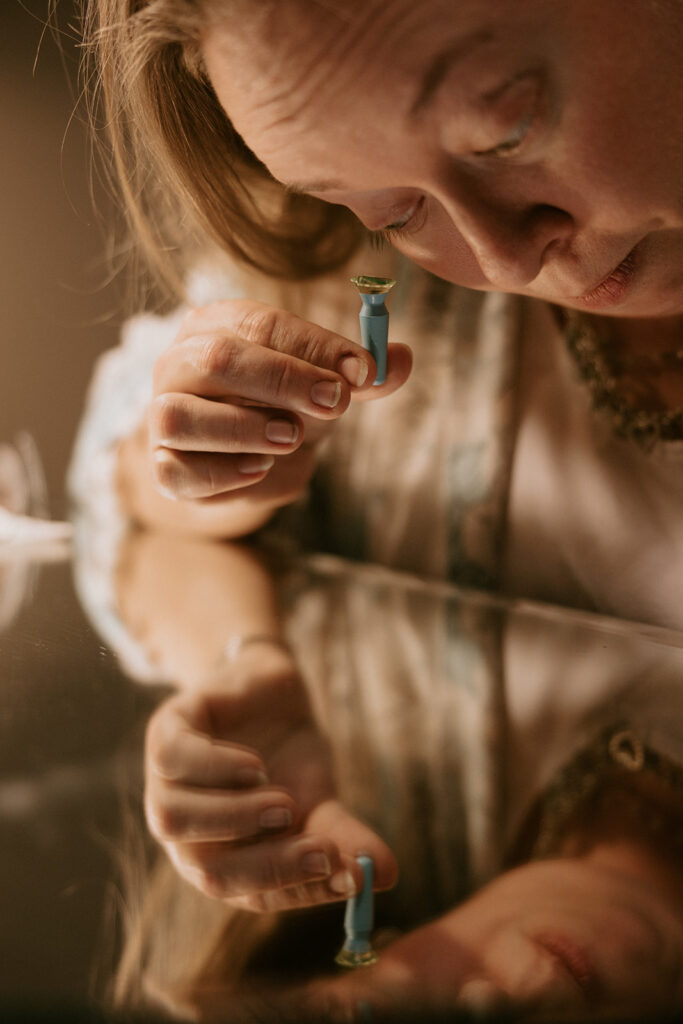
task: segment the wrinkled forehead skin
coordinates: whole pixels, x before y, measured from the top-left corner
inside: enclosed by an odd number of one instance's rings
[[[308,146],[315,145],[315,127],[333,111],[340,144],[356,142],[372,123],[373,105],[391,103],[394,107],[408,111],[415,98],[415,80],[435,54],[474,33],[488,34],[501,45],[516,46],[539,34],[540,25],[551,17],[558,19],[567,0],[419,0],[279,0],[207,0],[202,46],[209,75],[233,124],[247,142],[258,138],[257,155],[277,173],[278,156],[296,134],[306,133]],[[385,86],[388,69],[391,73],[390,97]],[[378,107],[376,130],[381,133],[381,111]]]

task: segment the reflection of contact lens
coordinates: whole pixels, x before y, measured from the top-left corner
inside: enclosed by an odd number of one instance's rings
[[[336,964],[346,968],[354,968],[373,965],[379,958],[371,944],[374,912],[373,878],[374,868],[372,859],[366,855],[359,855],[356,859],[363,872],[363,884],[361,890],[347,901],[344,921],[345,937],[344,945],[335,959]]]
[[[379,958],[378,954],[374,949],[370,948],[364,952],[359,952],[343,948],[335,958],[335,963],[346,968],[355,968],[365,966],[369,966],[377,962]]]
[[[387,294],[396,283],[394,279],[364,275],[360,275],[351,278],[351,282],[356,286],[361,294]]]

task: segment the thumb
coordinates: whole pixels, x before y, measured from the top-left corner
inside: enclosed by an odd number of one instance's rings
[[[387,351],[387,368],[386,379],[383,384],[366,386],[361,390],[354,391],[352,395],[352,401],[367,401],[388,396],[402,386],[409,377],[412,367],[412,353],[410,348],[403,344],[389,344]]]
[[[324,835],[335,843],[344,861],[346,867],[350,870],[360,890],[363,880],[363,872],[355,860],[360,854],[370,855],[374,865],[374,890],[384,890],[392,888],[398,879],[398,865],[395,857],[390,848],[376,832],[346,809],[338,800],[330,799],[318,805],[308,817],[305,830]]]

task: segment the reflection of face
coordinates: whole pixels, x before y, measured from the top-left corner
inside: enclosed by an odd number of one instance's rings
[[[387,229],[395,246],[435,274],[462,285],[534,295],[565,305],[623,316],[683,313],[683,60],[683,10],[677,0],[625,3],[621,0],[382,0],[341,0],[336,4],[281,0],[274,4],[237,4],[240,25],[217,21],[206,29],[204,50],[208,71],[221,103],[247,143],[278,180],[335,204],[347,205],[369,229]]]
[[[586,860],[560,859],[529,864],[503,875],[453,911],[386,947],[376,966],[331,983],[325,995],[342,1001],[377,1000],[400,1005],[429,997],[436,1003],[452,1005],[467,982],[486,981],[489,994],[496,993],[530,1009],[576,1011],[625,1010],[631,1013],[669,1008],[683,1000],[683,923],[651,885]]]

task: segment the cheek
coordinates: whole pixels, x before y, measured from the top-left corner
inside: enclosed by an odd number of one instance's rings
[[[431,208],[424,226],[413,235],[398,236],[391,244],[412,261],[436,276],[457,285],[474,289],[491,288],[490,284],[482,272],[474,255],[456,226],[439,204],[430,203]]]
[[[607,82],[601,96],[600,92],[578,98],[565,112],[557,131],[562,138],[560,159],[563,171],[585,197],[590,197],[594,216],[606,223],[611,221],[612,230],[620,225],[648,222],[658,217],[668,222],[683,205],[683,178],[679,172],[683,155],[683,119],[667,110],[658,112],[631,90],[609,89]]]

